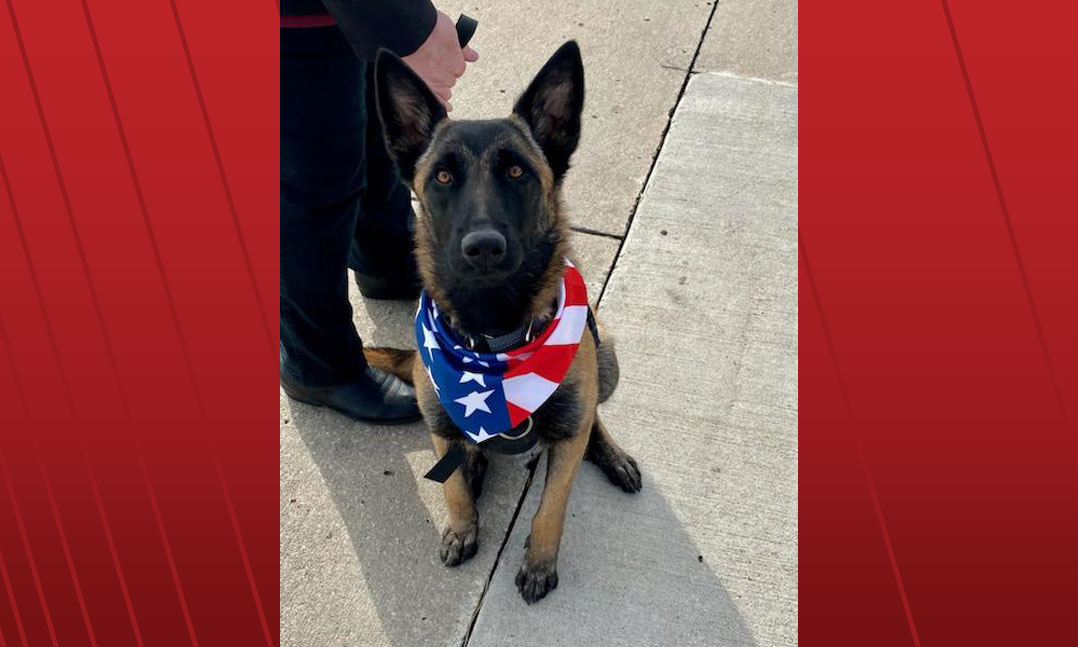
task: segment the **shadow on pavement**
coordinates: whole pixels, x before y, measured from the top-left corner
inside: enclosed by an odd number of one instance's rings
[[[503,469],[488,482],[489,489],[480,502],[481,525],[479,554],[466,564],[450,570],[437,557],[444,517],[441,487],[421,478],[434,461],[430,436],[421,424],[398,427],[375,427],[355,423],[330,412],[292,403],[292,421],[318,470],[339,517],[344,521],[361,575],[365,599],[358,602],[372,604],[382,626],[366,644],[405,647],[457,644],[466,632],[524,482],[525,469]],[[324,644],[314,637],[335,636],[333,629],[310,630],[307,644]],[[318,579],[304,580],[304,595],[321,596]],[[340,615],[342,626],[350,624],[354,609],[340,608],[325,615]]]
[[[560,588],[530,608],[520,598],[512,581],[523,556],[523,541],[538,502],[546,461],[542,461],[469,642],[471,646],[506,645],[507,641],[525,638],[530,647],[561,645],[707,645],[754,646],[754,642],[734,602],[706,562],[700,562],[698,549],[665,499],[645,473],[645,491],[630,496],[612,487],[590,462],[581,466],[570,502],[559,567]],[[377,428],[354,423],[330,412],[292,403],[292,420],[324,482],[337,513],[344,522],[361,571],[362,585],[381,622],[381,635],[367,644],[406,647],[459,644],[465,635],[516,505],[527,474],[523,461],[494,457],[480,507],[480,547],[478,556],[455,570],[444,567],[436,556],[445,515],[440,486],[423,480],[421,475],[433,462],[430,439],[422,425]],[[320,596],[318,579],[306,582],[304,595]],[[326,613],[346,621],[352,609],[342,608]],[[323,637],[334,634],[331,627],[311,633]]]
[[[291,402],[289,420],[322,482],[310,474],[304,487],[325,490],[318,498],[336,508],[324,515],[345,526],[350,550],[359,570],[311,560],[317,567],[286,579],[299,590],[282,591],[282,598],[312,597],[301,602],[308,614],[298,626],[282,618],[291,645],[350,645],[408,647],[459,645],[465,637],[528,477],[524,459],[493,456],[480,503],[480,544],[477,556],[460,567],[448,569],[436,557],[446,513],[440,486],[421,477],[434,462],[430,437],[422,424],[399,427],[376,427],[357,423],[329,411]],[[737,605],[710,566],[649,471],[649,462],[662,460],[662,448],[648,447],[648,456],[638,455],[646,479],[643,492],[630,496],[613,487],[593,464],[582,464],[570,500],[559,563],[559,588],[530,608],[521,600],[513,581],[523,557],[523,544],[541,494],[546,461],[542,461],[485,598],[468,645],[499,647],[521,640],[529,646],[756,646]],[[370,344],[414,348],[411,326],[414,302],[367,302],[353,295],[358,328]],[[347,553],[327,553],[326,559],[344,560]],[[331,578],[360,578],[361,582],[342,582]],[[343,605],[340,590],[351,592]],[[708,500],[697,500],[692,505],[709,506]],[[721,559],[739,560],[732,554]]]
[[[537,508],[545,461],[541,461],[532,487],[487,597],[469,645],[473,647],[499,646],[514,638],[525,638],[530,647],[571,645],[620,646],[727,646],[750,647],[756,644],[735,602],[700,552],[641,461],[645,489],[631,496],[613,487],[595,466],[585,462],[578,473],[569,505],[559,561],[559,588],[530,608],[520,599],[513,580],[522,558],[529,520]]]

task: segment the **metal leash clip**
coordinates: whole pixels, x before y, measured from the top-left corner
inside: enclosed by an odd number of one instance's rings
[[[527,436],[531,432],[533,425],[533,419],[530,415],[527,419],[527,424],[523,431],[515,435],[509,435],[509,432],[513,431],[511,428],[509,431],[496,434],[500,437],[510,441],[514,441],[519,440]]]

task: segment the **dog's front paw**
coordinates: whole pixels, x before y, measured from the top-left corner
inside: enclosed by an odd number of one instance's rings
[[[445,565],[450,567],[459,565],[474,556],[477,552],[477,525],[473,522],[462,532],[457,532],[448,527],[443,533],[441,546],[439,554],[442,561]]]
[[[642,488],[642,481],[641,472],[635,460],[629,454],[622,454],[617,461],[608,467],[607,475],[610,481],[628,493],[632,493],[639,492]]]
[[[628,493],[640,492],[642,485],[641,471],[635,460],[628,454],[607,444],[590,447],[586,458],[596,464],[608,478],[610,482]]]
[[[516,584],[525,602],[529,605],[541,599],[558,586],[558,577],[555,564],[530,564],[526,558],[515,580]]]

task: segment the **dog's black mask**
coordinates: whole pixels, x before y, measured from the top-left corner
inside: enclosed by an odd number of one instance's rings
[[[558,209],[557,193],[579,139],[584,93],[582,60],[576,42],[567,42],[552,56],[517,102],[510,118],[480,121],[452,121],[424,82],[401,60],[385,50],[379,54],[375,73],[377,100],[388,149],[403,178],[419,196],[423,209],[416,230],[417,256],[426,287],[454,304],[454,310],[473,317],[475,332],[495,333],[499,329],[516,327],[538,285],[565,244],[565,227]]]

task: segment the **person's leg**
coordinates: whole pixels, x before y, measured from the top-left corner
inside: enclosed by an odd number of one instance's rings
[[[336,27],[308,29],[281,29],[281,262],[281,371],[294,381],[312,386],[334,385],[356,379],[365,369],[360,340],[353,326],[345,272],[363,178],[366,118],[364,68]]]
[[[336,27],[281,30],[281,233],[280,282],[281,384],[290,397],[313,404],[326,405],[357,418],[391,423],[418,417],[412,390],[400,381],[368,367],[362,353],[362,343],[354,327],[347,286],[347,266],[364,178],[366,125],[364,66]]]
[[[396,169],[387,152],[374,98],[373,65],[368,65],[366,73],[366,109],[369,116],[366,131],[366,162],[365,187],[361,195],[349,265],[355,271],[357,283],[362,293],[369,298],[398,299],[414,298],[418,294],[419,284],[413,252],[412,232],[414,221],[410,190],[400,179]]]

